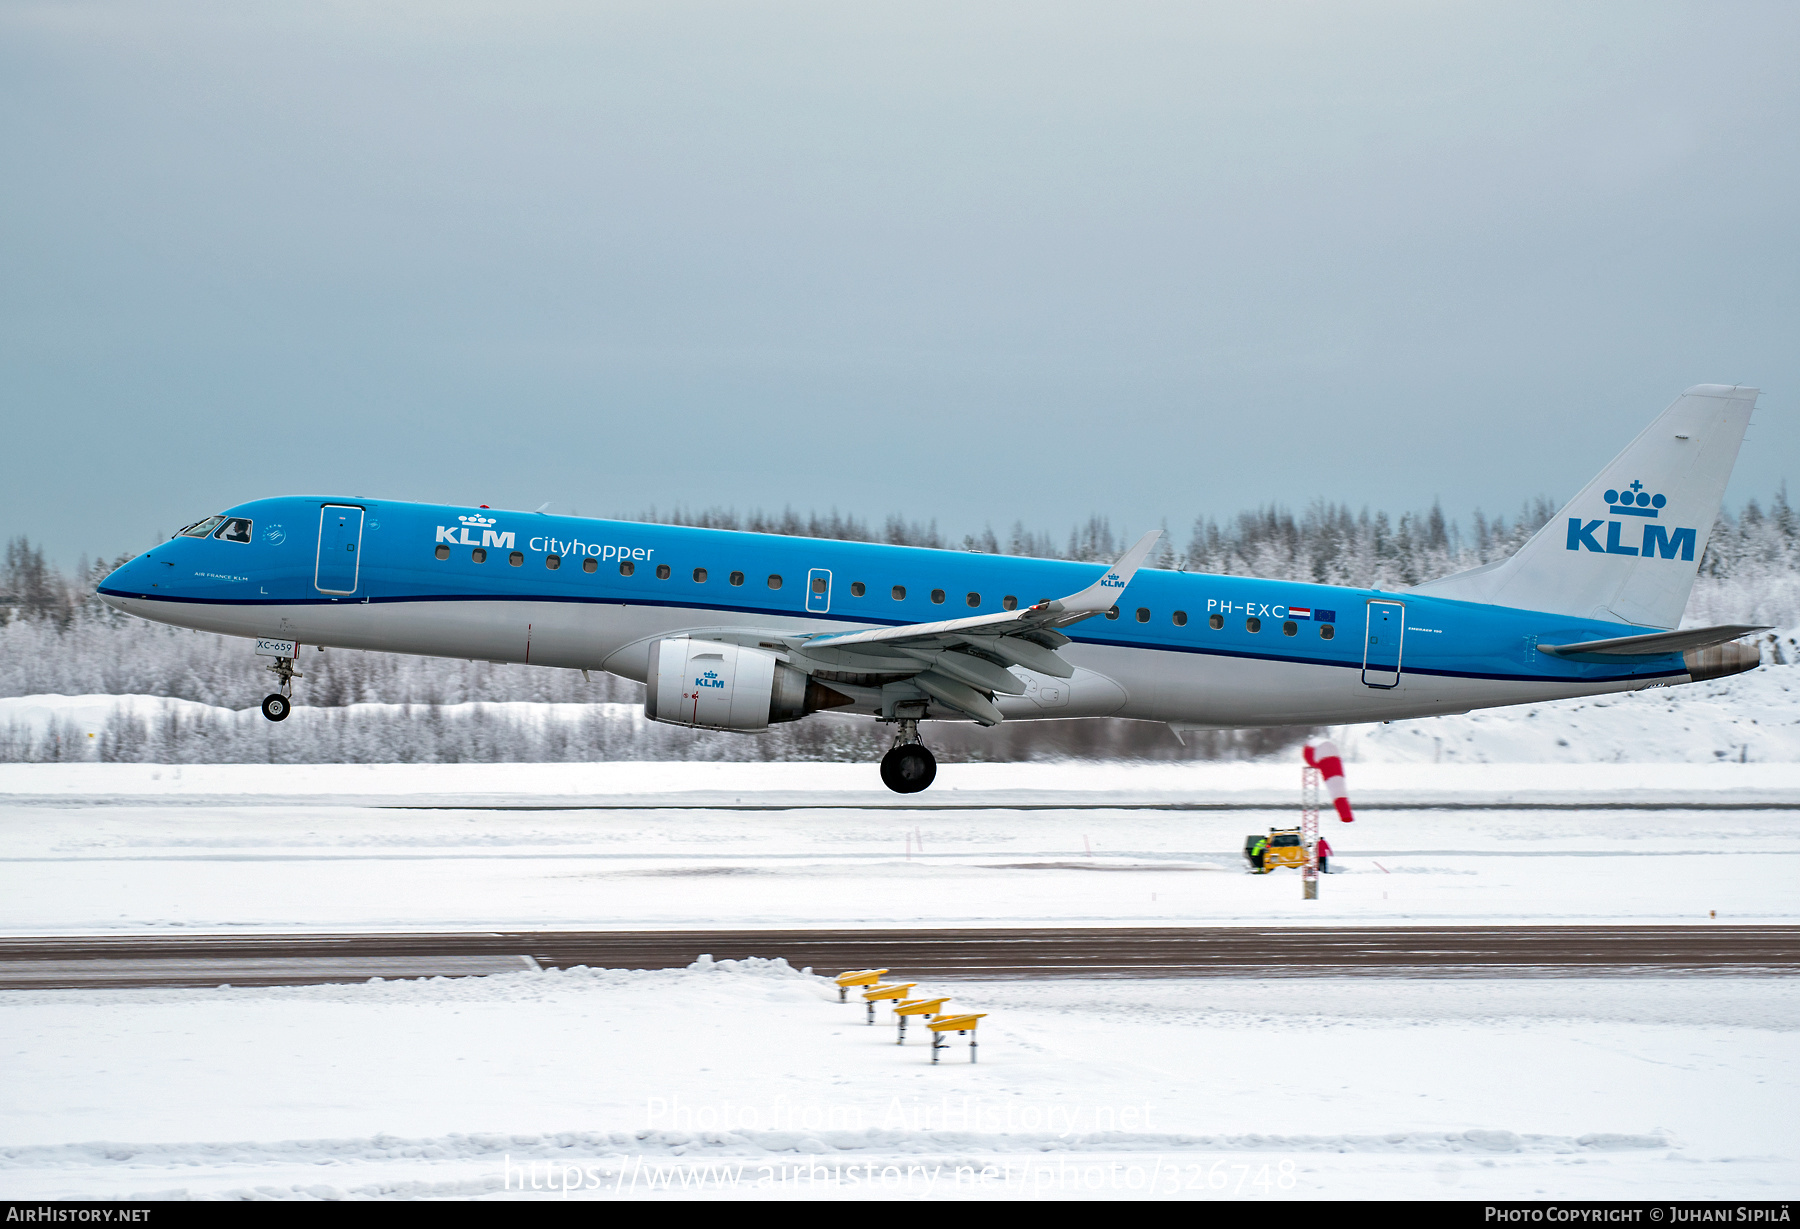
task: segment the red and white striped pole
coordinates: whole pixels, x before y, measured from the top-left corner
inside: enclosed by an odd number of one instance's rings
[[[1345,786],[1341,756],[1334,743],[1327,739],[1314,739],[1304,746],[1302,841],[1307,855],[1303,873],[1303,899],[1318,899],[1318,785],[1321,777],[1340,820],[1347,823],[1353,820]]]

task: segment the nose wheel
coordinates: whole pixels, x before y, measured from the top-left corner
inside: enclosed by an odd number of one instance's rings
[[[290,657],[277,657],[268,669],[278,677],[279,691],[266,696],[261,704],[261,710],[266,719],[272,722],[283,721],[291,711],[292,679],[302,676],[294,668],[294,659]]]
[[[901,720],[894,746],[886,753],[881,763],[880,771],[883,782],[891,791],[904,794],[919,792],[929,787],[934,780],[937,766],[934,755],[918,740],[917,720]]]

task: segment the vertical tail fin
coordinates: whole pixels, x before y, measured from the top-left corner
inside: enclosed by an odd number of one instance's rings
[[[1659,628],[1678,626],[1759,392],[1742,386],[1700,385],[1688,389],[1510,559],[1422,584],[1416,590],[1430,595]]]

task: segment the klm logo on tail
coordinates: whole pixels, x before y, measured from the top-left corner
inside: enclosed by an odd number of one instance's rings
[[[1585,521],[1579,516],[1568,520],[1566,549],[1573,551],[1585,550],[1607,554],[1693,561],[1698,533],[1694,528],[1669,528],[1657,523],[1643,523],[1639,545],[1626,545],[1621,539],[1627,521],[1597,519]],[[1603,493],[1611,516],[1656,519],[1667,503],[1666,495],[1646,492],[1641,482],[1634,480],[1628,488],[1610,489]],[[1606,530],[1604,546],[1595,536],[1604,524]]]

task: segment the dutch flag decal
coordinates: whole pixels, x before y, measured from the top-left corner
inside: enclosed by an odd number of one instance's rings
[[[1312,610],[1309,608],[1293,607],[1291,606],[1287,608],[1289,617],[1295,619],[1312,619]]]

